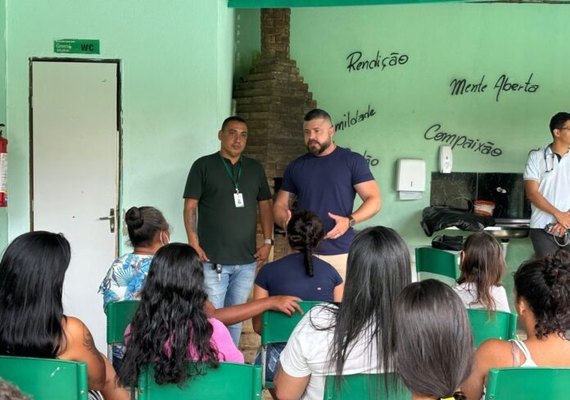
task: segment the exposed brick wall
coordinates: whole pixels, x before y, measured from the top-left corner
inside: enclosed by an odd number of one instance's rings
[[[287,9],[261,9],[261,53],[271,57],[289,58],[290,26],[290,9],[286,8]]]
[[[236,113],[248,121],[248,141],[245,154],[263,163],[270,185],[273,189],[273,178],[282,177],[285,167],[295,158],[306,152],[303,140],[302,126],[305,113],[317,106],[294,61],[289,56],[290,9],[262,9],[260,14],[261,22],[261,55],[247,76],[236,85],[233,96],[236,101]],[[247,361],[251,361],[259,345],[259,336],[254,334],[249,323],[244,325],[240,346],[245,355]],[[277,259],[286,255],[288,248],[286,240],[283,236],[276,236],[272,259]],[[263,237],[258,223],[258,244],[262,243]]]

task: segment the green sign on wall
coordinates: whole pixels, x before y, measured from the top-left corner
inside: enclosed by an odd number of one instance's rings
[[[80,39],[63,39],[59,40],[54,40],[54,52],[57,53],[90,54],[100,54],[100,40]]]

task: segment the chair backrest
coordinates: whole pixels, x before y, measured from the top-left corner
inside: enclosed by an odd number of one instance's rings
[[[107,328],[107,344],[123,343],[125,330],[131,321],[137,309],[140,302],[136,300],[126,300],[124,301],[114,302],[108,303],[105,310],[106,314]]]
[[[446,284],[449,281],[458,279],[460,275],[459,262],[459,253],[450,251],[437,249],[430,247],[419,247],[415,249],[415,263],[418,276],[418,280],[420,280],[420,272],[426,272],[432,274],[444,276],[452,279],[445,280]]]
[[[386,395],[386,389],[385,374],[365,374],[343,375],[341,384],[337,391],[335,385],[335,376],[327,376],[325,382],[324,400],[348,399],[371,400],[411,400],[411,392],[402,384],[397,379],[395,374],[391,373],[386,375],[388,382],[388,398]]]
[[[474,344],[476,348],[486,340],[492,338],[506,340],[516,338],[517,324],[517,314],[499,311],[491,312],[490,314],[488,310],[478,309],[468,309],[467,313],[470,323],[474,339]]]
[[[303,315],[297,312],[290,316],[278,311],[265,311],[262,315],[261,345],[264,346],[271,343],[280,343],[287,342],[292,332],[300,320],[302,319]],[[304,314],[307,312],[315,305],[324,303],[317,301],[302,301],[298,303]]]
[[[87,367],[86,363],[53,359],[49,359],[25,357],[0,356],[0,377],[6,381],[15,385],[24,393],[35,399],[42,400],[88,400],[88,388]]]
[[[178,400],[182,398],[189,398],[197,400],[216,399],[251,400],[262,400],[262,371],[260,366],[221,362],[218,368],[207,368],[204,375],[196,376],[181,386],[174,384],[158,385],[154,379],[154,369],[152,366],[142,369],[137,390],[139,400]]]
[[[540,367],[526,368],[515,367],[511,368],[490,369],[487,380],[486,391],[486,400],[513,400],[564,399],[570,397],[570,368],[558,368]]]

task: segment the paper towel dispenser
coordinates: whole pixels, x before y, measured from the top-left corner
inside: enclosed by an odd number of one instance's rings
[[[423,192],[425,191],[426,177],[425,179],[426,171],[425,161],[420,159],[400,159],[397,163],[397,187],[396,189],[399,193],[399,198],[402,200],[410,200],[422,198]]]

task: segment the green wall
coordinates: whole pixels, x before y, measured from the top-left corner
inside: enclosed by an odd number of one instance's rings
[[[291,54],[319,106],[330,112],[337,124],[356,113],[374,109],[374,115],[336,132],[335,139],[338,144],[370,156],[376,165],[371,168],[382,190],[383,206],[379,214],[365,225],[381,224],[393,227],[401,233],[411,247],[429,244],[431,239],[424,234],[419,225],[422,209],[429,205],[430,174],[438,169],[438,152],[441,141],[425,139],[426,131],[438,123],[440,131],[473,139],[472,149],[456,145],[453,151],[453,172],[509,172],[522,173],[529,150],[550,143],[548,121],[555,112],[569,109],[570,88],[569,55],[565,50],[570,27],[567,23],[570,12],[568,5],[538,4],[481,4],[453,3],[355,7],[293,8],[291,12]],[[421,200],[401,201],[395,189],[396,161],[401,158],[420,158],[427,162],[427,192]],[[532,247],[528,239],[510,240],[507,262],[511,271],[532,254]],[[482,78],[486,88],[471,87],[461,95],[452,93],[454,79],[476,85]],[[520,83],[515,91],[501,90],[497,99],[497,86],[503,75],[512,83]],[[479,143],[493,142],[487,155],[477,150]],[[240,43],[237,53],[252,53],[252,45]],[[360,66],[356,60],[355,52],[362,52]],[[509,288],[513,281],[508,275],[505,282]],[[433,138],[436,132],[432,129],[426,137]],[[259,24],[246,29],[259,29]]]
[[[291,20],[291,56],[295,59],[319,106],[329,111],[338,124],[346,114],[365,111],[371,106],[376,115],[337,132],[336,142],[378,160],[378,164],[371,168],[383,192],[383,209],[368,223],[388,225],[398,230],[411,246],[430,243],[419,225],[422,209],[429,205],[429,175],[438,169],[437,157],[440,141],[426,139],[426,131],[435,124],[441,125],[440,131],[494,144],[495,156],[471,149],[458,146],[453,150],[453,172],[523,172],[528,150],[550,143],[548,123],[553,113],[569,109],[570,87],[569,54],[564,50],[570,33],[570,8],[564,5],[532,4],[444,4],[339,8],[293,9]],[[399,158],[421,158],[427,163],[427,190],[422,200],[399,201],[395,189],[395,165]],[[532,250],[528,239],[511,240],[507,261],[511,270],[530,255]],[[453,95],[453,79],[466,79],[468,83],[478,84],[483,77],[486,89]],[[389,56],[384,68],[374,62],[359,64],[348,56],[354,52],[362,52],[361,61]],[[515,91],[498,90],[503,74],[512,83],[523,84]],[[395,66],[390,54],[397,53]]]
[[[0,0],[0,122],[6,124],[6,40],[5,27],[6,29],[5,0]],[[8,216],[6,208],[0,208],[0,251],[4,248],[8,240],[7,238],[8,228]],[[8,139],[9,135],[6,129],[4,133]]]
[[[28,0],[7,0],[7,61],[8,124],[10,131],[10,169],[9,184],[10,198],[8,235],[10,239],[29,229],[29,138],[28,113],[29,57],[61,57],[53,52],[53,40],[65,38],[99,39],[101,46],[100,58],[121,60],[123,151],[122,205],[124,210],[133,205],[153,205],[161,209],[172,226],[173,240],[186,241],[182,213],[182,192],[189,166],[199,156],[218,149],[217,130],[230,111],[233,67],[233,10],[228,9],[225,0],[200,1],[172,0],[167,2],[131,0],[116,1],[106,0],[51,0],[47,2]]]
[[[258,9],[241,9],[236,11],[235,16],[235,43],[234,66],[234,82],[239,82],[239,78],[247,75],[252,64],[256,61],[260,54],[260,42],[261,38],[259,26],[260,26],[260,14]]]

